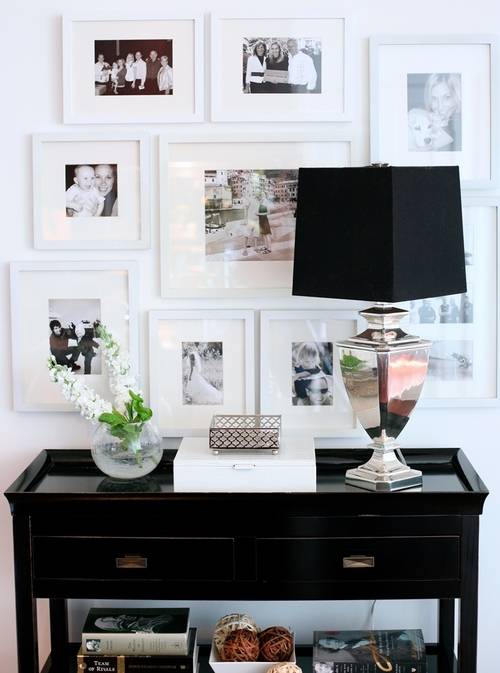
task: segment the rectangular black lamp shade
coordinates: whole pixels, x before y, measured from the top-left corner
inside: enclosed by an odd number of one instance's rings
[[[301,168],[299,172],[293,280],[293,295],[386,302],[397,302],[430,297],[466,293],[464,249],[459,172],[457,167],[383,167],[354,168]]]

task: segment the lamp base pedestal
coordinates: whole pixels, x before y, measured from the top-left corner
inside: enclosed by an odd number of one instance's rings
[[[422,472],[401,463],[397,457],[395,452],[398,446],[395,442],[383,445],[375,443],[368,446],[374,450],[370,459],[360,467],[347,470],[345,480],[347,484],[373,491],[388,492],[422,486]]]

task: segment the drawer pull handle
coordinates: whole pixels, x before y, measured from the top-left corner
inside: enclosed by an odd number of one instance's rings
[[[244,471],[248,471],[252,470],[256,468],[256,464],[246,463],[236,463],[232,465],[234,470]]]
[[[116,558],[116,567],[119,569],[143,569],[147,568],[147,557],[136,555],[124,555],[126,556]]]
[[[343,557],[343,568],[373,568],[375,565],[375,559],[373,556],[351,555],[353,556]]]

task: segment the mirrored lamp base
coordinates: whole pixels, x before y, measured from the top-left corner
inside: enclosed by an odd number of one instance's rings
[[[347,470],[345,480],[347,484],[373,491],[387,492],[422,486],[422,471],[411,468],[400,462],[395,452],[399,445],[393,443],[382,445],[374,443],[367,447],[373,449],[373,454],[367,462],[357,468]]]

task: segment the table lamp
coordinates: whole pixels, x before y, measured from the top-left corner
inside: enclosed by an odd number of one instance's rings
[[[371,301],[376,305],[359,313],[369,323],[363,332],[337,344],[343,381],[352,406],[360,422],[372,440],[373,453],[368,462],[346,472],[346,483],[376,491],[392,491],[422,485],[422,473],[403,464],[396,439],[407,423],[420,395],[427,372],[431,342],[406,333],[399,324],[409,311],[394,307],[392,303],[466,292],[464,249],[459,174],[458,167],[392,167],[383,164],[359,168],[300,168],[299,173],[293,281],[293,295]]]

